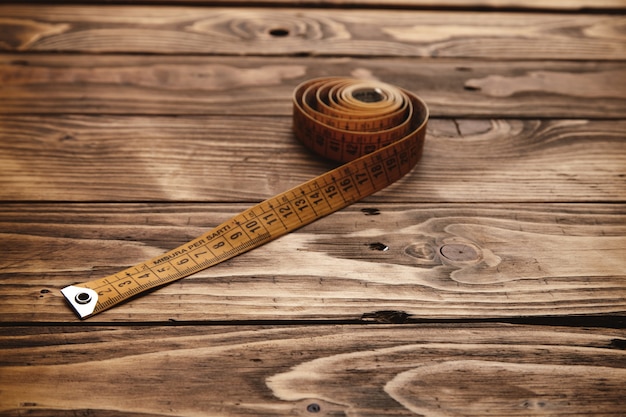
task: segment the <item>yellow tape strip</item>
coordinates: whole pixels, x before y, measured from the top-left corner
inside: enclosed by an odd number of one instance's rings
[[[293,127],[296,137],[307,147],[322,156],[345,164],[296,187],[255,205],[197,238],[162,255],[138,264],[115,274],[88,282],[69,286],[60,290],[81,319],[92,316],[146,291],[182,278],[255,248],[314,221],[384,188],[408,173],[416,164],[421,156],[428,117],[427,105],[414,94],[393,86],[379,82],[340,78],[320,78],[303,83],[296,88],[293,99]]]

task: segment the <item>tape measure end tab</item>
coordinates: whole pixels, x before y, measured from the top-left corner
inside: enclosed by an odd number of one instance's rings
[[[72,286],[69,286],[62,289],[61,292],[67,301],[81,319],[85,318],[93,314],[98,300],[98,295],[96,291],[88,288]]]

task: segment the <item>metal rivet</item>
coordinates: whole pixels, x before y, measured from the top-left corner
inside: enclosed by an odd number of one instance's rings
[[[75,301],[80,304],[88,304],[92,299],[91,295],[89,293],[85,292],[79,292],[75,297]]]

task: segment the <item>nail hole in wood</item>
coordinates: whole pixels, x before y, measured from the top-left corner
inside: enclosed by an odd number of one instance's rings
[[[318,403],[312,403],[307,406],[307,411],[312,413],[316,413],[320,412],[321,408]]]
[[[380,211],[376,208],[364,208],[360,210],[366,215],[372,216],[379,215],[380,215]]]
[[[274,37],[285,37],[289,35],[289,30],[282,28],[277,28],[269,30],[269,34]]]
[[[369,245],[370,250],[385,251],[389,250],[389,248],[388,246],[384,244],[379,242],[374,242],[376,243],[370,243]]]

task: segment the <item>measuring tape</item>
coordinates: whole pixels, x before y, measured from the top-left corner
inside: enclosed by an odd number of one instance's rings
[[[104,278],[63,288],[61,292],[80,318],[92,316],[153,288],[178,280],[255,248],[349,205],[384,188],[404,176],[416,165],[422,153],[428,115],[427,105],[414,94],[382,82],[331,77],[315,79],[301,84],[295,90],[293,98],[293,127],[295,135],[305,146],[325,157],[345,164],[339,167],[254,206],[189,242],[161,255]]]

